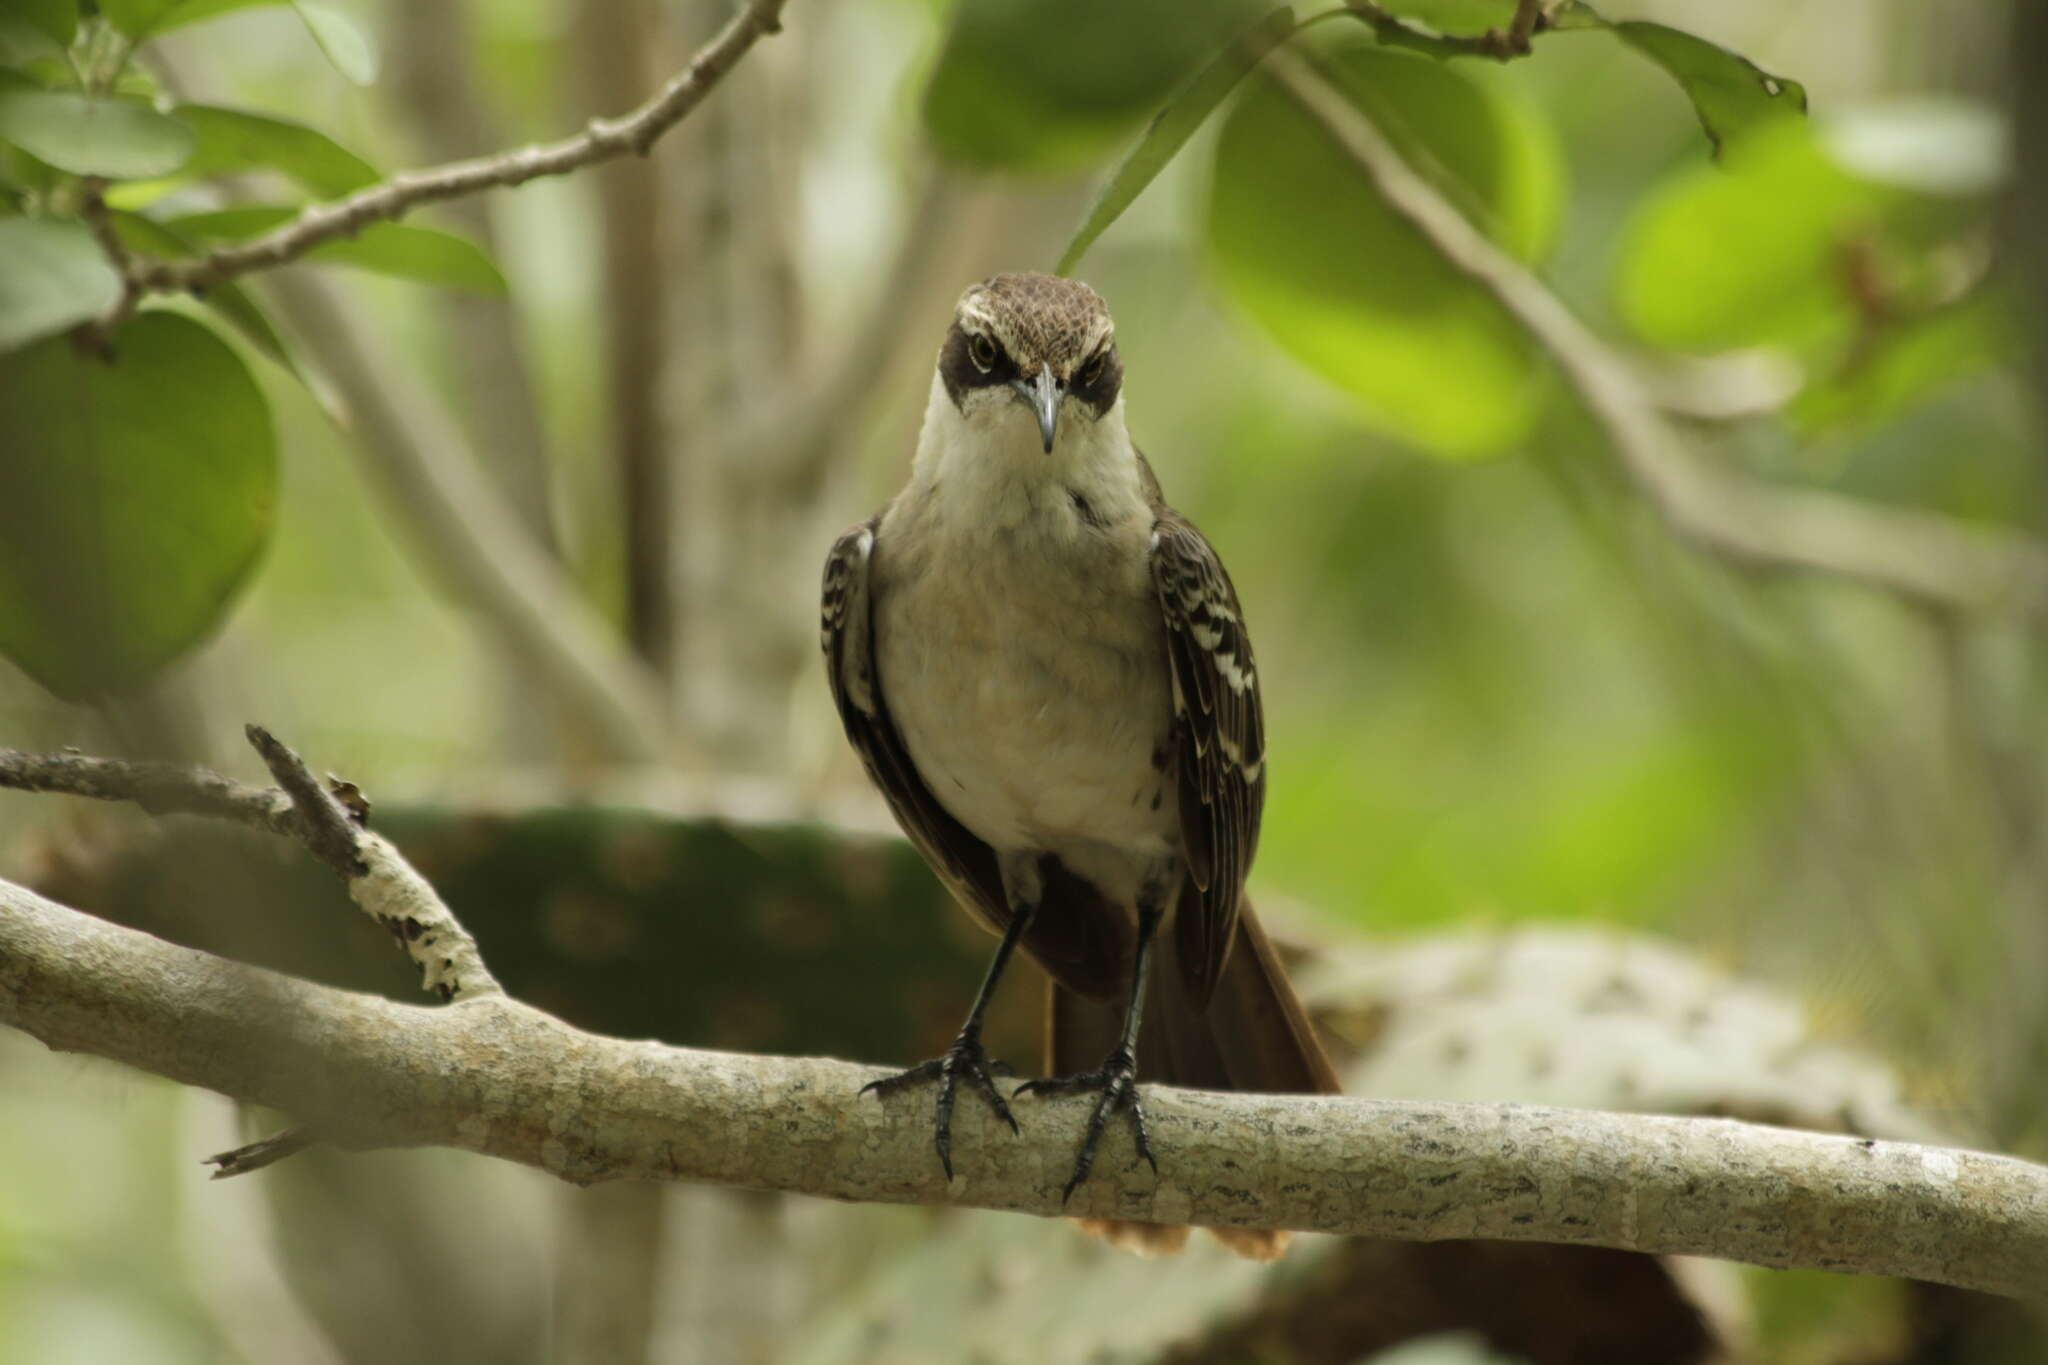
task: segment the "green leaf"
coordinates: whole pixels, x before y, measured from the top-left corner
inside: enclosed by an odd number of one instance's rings
[[[500,293],[507,288],[502,275],[486,253],[473,242],[449,232],[417,225],[385,222],[369,225],[353,238],[330,241],[311,249],[303,260],[348,265],[419,281],[477,292]],[[175,233],[196,242],[232,241],[248,238],[293,219],[298,209],[262,205],[180,217],[164,224]]]
[[[179,172],[181,176],[196,178],[268,167],[285,173],[317,198],[334,199],[378,181],[377,169],[319,132],[294,122],[245,111],[202,105],[185,105],[173,112],[195,135],[195,151]]]
[[[77,17],[75,0],[6,0],[4,19],[25,23],[49,38],[60,49],[68,47],[76,31]]]
[[[52,166],[78,175],[95,175],[117,180],[164,175],[178,168],[192,152],[193,133],[175,119],[133,100],[89,96],[72,91],[0,90],[0,137]]]
[[[1103,186],[1061,258],[1057,272],[1069,275],[1087,249],[1131,204],[1174,157],[1215,108],[1268,53],[1295,31],[1292,10],[1284,5],[1266,15],[1255,27],[1243,34],[1187,84],[1154,119],[1143,136]]]
[[[959,6],[926,88],[922,119],[935,148],[947,161],[979,168],[1035,172],[1071,170],[1105,156],[1180,84],[1259,13],[1249,0],[976,0]]]
[[[1218,145],[1206,226],[1210,258],[1225,292],[1286,351],[1361,401],[1374,425],[1443,455],[1466,456],[1501,450],[1525,434],[1542,396],[1542,366],[1526,335],[1485,291],[1455,269],[1408,223],[1391,212],[1334,141],[1268,77],[1257,77],[1225,122]],[[1505,100],[1498,86],[1432,60],[1356,42],[1318,60],[1336,85],[1495,239],[1526,260],[1541,254],[1555,231],[1561,197],[1561,160],[1545,129]]]
[[[252,8],[286,4],[288,0],[173,0],[172,4],[153,26],[152,31],[158,33],[213,18],[226,13]]]
[[[98,7],[102,15],[124,34],[138,41],[152,32],[164,17],[178,6],[179,0],[99,0]]]
[[[0,218],[0,353],[99,316],[116,303],[121,293],[121,279],[83,222],[42,218]]]
[[[4,72],[9,86],[35,87],[49,83],[40,78],[30,79],[22,71],[33,64],[42,68],[61,67],[68,73],[65,63],[65,47],[37,25],[11,14],[0,13],[0,72]]]
[[[52,338],[0,360],[0,465],[0,651],[61,697],[88,699],[132,688],[187,651],[215,628],[270,537],[276,499],[276,451],[266,402],[235,351],[194,320],[158,309],[137,315],[116,337],[112,364],[82,353],[63,338]]]
[[[352,83],[366,86],[374,83],[378,70],[377,54],[366,32],[350,14],[321,0],[291,0],[292,6],[333,66]]]
[[[1787,414],[1797,428],[1811,435],[1865,429],[1892,420],[1951,384],[1997,365],[2013,350],[2011,329],[1982,294],[1919,317],[1898,322],[1852,345],[1847,357],[1822,381],[1811,386],[1794,401]]]
[[[1844,171],[1826,155],[1803,120],[1759,131],[1730,150],[1721,167],[1695,163],[1647,197],[1625,230],[1617,260],[1616,301],[1621,316],[1640,337],[1659,345],[1692,351],[1712,351],[1764,344],[1803,345],[1846,326],[1845,266],[1852,241],[1881,220],[1886,201],[1878,191]]]
[[[1661,24],[1629,20],[1610,27],[1627,44],[1651,59],[1676,79],[1692,101],[1699,118],[1718,155],[1731,140],[1780,119],[1805,115],[1807,107],[1807,93],[1800,83],[1765,72],[1747,59],[1694,35]]]

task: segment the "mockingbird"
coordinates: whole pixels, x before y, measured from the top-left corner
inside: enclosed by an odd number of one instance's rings
[[[1153,1080],[1210,1089],[1335,1093],[1337,1080],[1241,889],[1255,848],[1265,781],[1262,713],[1251,649],[1232,582],[1205,537],[1165,503],[1152,469],[1126,433],[1121,363],[1107,306],[1086,284],[1039,274],[999,274],[964,291],[941,349],[909,483],[881,512],[838,538],[824,566],[822,636],[831,688],[848,736],[905,831],[958,900],[1002,938],[963,1026],[948,1053],[872,1086],[885,1094],[917,1081],[936,1080],[936,1148],[949,1178],[954,1090],[965,1081],[1016,1129],[980,1041],[984,1013],[1012,952],[1021,945],[1051,975],[1047,1079],[1015,1092],[1086,1091],[1098,1094],[1066,1192],[1085,1181],[1110,1116],[1129,1112],[1139,1153],[1156,1168],[1137,1082]],[[1097,1224],[1091,1229],[1139,1250],[1177,1247],[1186,1229]],[[1245,1254],[1278,1255],[1284,1234],[1226,1237]]]

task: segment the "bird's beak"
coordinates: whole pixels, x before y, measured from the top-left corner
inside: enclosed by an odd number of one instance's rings
[[[1064,391],[1050,365],[1041,365],[1034,379],[1028,382],[1020,378],[1011,381],[1011,387],[1022,402],[1032,409],[1038,420],[1045,452],[1049,454],[1053,448],[1059,405]]]

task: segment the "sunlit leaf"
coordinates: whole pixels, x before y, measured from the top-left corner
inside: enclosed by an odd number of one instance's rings
[[[266,401],[233,350],[198,322],[170,312],[148,310],[119,331],[111,364],[54,337],[0,360],[0,470],[0,651],[59,696],[84,699],[131,688],[190,649],[216,627],[270,535],[276,499],[276,454]]]
[[[1850,348],[1834,369],[1800,395],[1787,412],[1797,426],[1812,434],[1869,427],[1894,418],[1953,383],[1998,364],[2012,340],[1991,302],[1979,296],[1917,318],[1894,323]]]
[[[37,218],[0,218],[0,351],[7,351],[102,314],[120,298],[121,279],[83,222]]]
[[[1626,43],[1654,61],[1677,80],[1694,105],[1702,125],[1718,154],[1730,140],[1776,120],[1806,113],[1806,91],[1800,83],[1768,73],[1741,56],[1697,36],[1662,24],[1640,21],[1613,23],[1612,30]]]
[[[282,171],[319,199],[338,198],[379,180],[376,169],[320,132],[295,122],[245,111],[201,105],[186,105],[174,110],[175,116],[194,132],[196,143],[193,155],[179,170],[182,176],[199,177],[264,168]]]
[[[0,91],[0,140],[8,140],[51,166],[77,174],[126,180],[163,175],[178,168],[193,151],[193,133],[180,122],[139,102],[127,99],[89,96],[77,92],[10,89]]]
[[[347,79],[356,85],[369,85],[375,82],[379,65],[376,52],[367,33],[351,15],[342,9],[319,0],[291,0],[293,7],[333,66]]]
[[[1110,226],[1166,166],[1213,111],[1261,59],[1295,30],[1292,10],[1284,6],[1273,11],[1234,42],[1184,87],[1150,124],[1142,138],[1106,181],[1060,261],[1057,272],[1069,274],[1090,245]]]
[[[926,130],[938,152],[952,162],[983,168],[1030,171],[1073,169],[1106,155],[1180,84],[1263,12],[1250,0],[977,0],[959,6],[926,88],[922,109]]]
[[[302,258],[308,261],[348,265],[423,282],[478,292],[504,292],[505,279],[483,249],[467,239],[442,230],[415,224],[374,223],[352,238],[333,240],[315,247]],[[289,221],[299,210],[265,205],[190,215],[171,220],[164,225],[190,241],[213,242],[245,239]]]
[[[1524,434],[1542,394],[1541,367],[1524,333],[1486,292],[1452,267],[1412,226],[1392,213],[1337,144],[1269,78],[1257,76],[1222,127],[1207,218],[1209,253],[1225,292],[1285,350],[1360,400],[1376,425],[1442,454],[1471,455],[1503,449]],[[1542,129],[1505,100],[1494,85],[1470,78],[1459,68],[1357,41],[1322,59],[1334,82],[1491,235],[1519,256],[1534,259],[1547,245],[1556,227],[1561,193],[1560,157]]]
[[[1622,317],[1644,340],[1679,349],[1709,351],[1763,344],[1798,344],[1841,327],[1848,255],[1854,241],[1880,220],[1884,200],[1873,188],[1840,168],[1825,154],[1803,122],[1787,122],[1732,147],[1723,167],[1691,166],[1646,198],[1624,235],[1617,266],[1617,303]]]

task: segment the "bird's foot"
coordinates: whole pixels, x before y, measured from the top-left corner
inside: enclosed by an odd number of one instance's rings
[[[949,1182],[953,1175],[951,1160],[951,1123],[957,1086],[963,1078],[984,1095],[998,1117],[1008,1123],[1014,1133],[1020,1130],[1008,1104],[995,1086],[993,1075],[1012,1073],[1007,1064],[987,1057],[976,1028],[958,1034],[948,1052],[893,1075],[864,1084],[860,1093],[874,1092],[884,1098],[918,1082],[935,1079],[938,1083],[935,1114],[935,1145]]]
[[[1033,1080],[1017,1088],[1012,1098],[1028,1093],[1042,1094],[1099,1092],[1073,1172],[1064,1190],[1063,1204],[1089,1175],[1098,1146],[1112,1114],[1127,1109],[1134,1123],[1136,1152],[1151,1165],[1156,1175],[1159,1166],[1150,1146],[1148,1126],[1135,1074],[1135,1059],[1130,1051],[1120,1047],[1109,1055],[1100,1069],[1061,1078]]]

